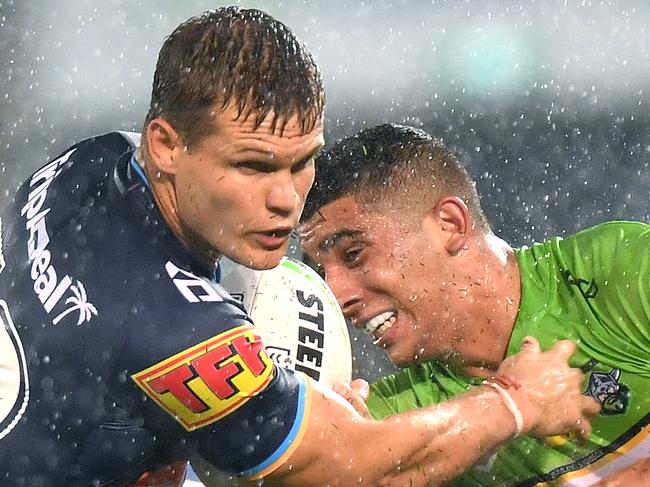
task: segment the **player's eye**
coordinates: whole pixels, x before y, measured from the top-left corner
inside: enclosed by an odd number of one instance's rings
[[[294,173],[299,172],[307,168],[308,167],[313,166],[315,160],[315,156],[314,156],[307,158],[297,163],[291,167],[291,172]]]
[[[350,247],[343,252],[343,260],[347,266],[352,266],[356,265],[360,263],[363,255],[363,247],[359,246]]]
[[[246,174],[265,173],[269,173],[275,170],[274,166],[262,161],[250,160],[246,161],[242,161],[234,163],[234,167],[235,167],[241,172]]]

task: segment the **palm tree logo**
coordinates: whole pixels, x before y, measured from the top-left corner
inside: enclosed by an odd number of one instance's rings
[[[66,299],[65,304],[73,304],[53,320],[54,325],[58,324],[65,316],[75,311],[79,312],[77,326],[81,325],[85,322],[89,322],[93,315],[97,316],[98,312],[95,306],[87,301],[87,295],[83,284],[78,280],[76,285],[72,285],[70,288],[74,295]]]

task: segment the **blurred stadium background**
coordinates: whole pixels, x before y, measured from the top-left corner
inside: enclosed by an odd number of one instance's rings
[[[650,79],[650,1],[527,0],[443,1],[257,1],[232,2],[241,6],[262,8],[289,24],[315,55],[322,69],[329,98],[326,127],[329,142],[361,128],[388,121],[417,125],[443,140],[457,152],[475,178],[487,214],[497,233],[517,246],[612,219],[650,220],[650,124],[648,83]],[[118,129],[139,131],[147,107],[156,55],[165,35],[186,18],[226,3],[197,0],[174,1],[0,0],[0,206],[11,198],[18,183],[43,162],[82,138]],[[357,374],[371,379],[391,369],[365,338],[355,336]]]

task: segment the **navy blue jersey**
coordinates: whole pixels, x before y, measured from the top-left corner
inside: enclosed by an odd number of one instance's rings
[[[113,133],[79,143],[32,175],[0,217],[0,387],[0,485],[24,486],[127,485],[145,471],[197,453],[224,471],[256,477],[275,469],[291,452],[304,432],[310,397],[309,384],[301,375],[273,367],[244,310],[215,281],[215,269],[196,259],[170,231],[157,208],[145,176],[133,159],[134,145],[125,134]]]

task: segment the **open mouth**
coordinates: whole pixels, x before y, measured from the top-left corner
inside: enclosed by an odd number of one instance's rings
[[[392,325],[396,322],[397,314],[395,311],[386,311],[374,317],[367,321],[363,329],[364,332],[371,335],[375,338],[374,343],[377,344],[385,332],[392,327]]]
[[[281,228],[275,230],[263,231],[257,233],[257,239],[263,247],[269,250],[274,250],[282,246],[286,242],[289,237],[291,233],[291,228]]]
[[[292,230],[289,228],[281,228],[283,229],[279,229],[262,232],[265,235],[275,238],[284,238],[288,237],[291,233]]]

